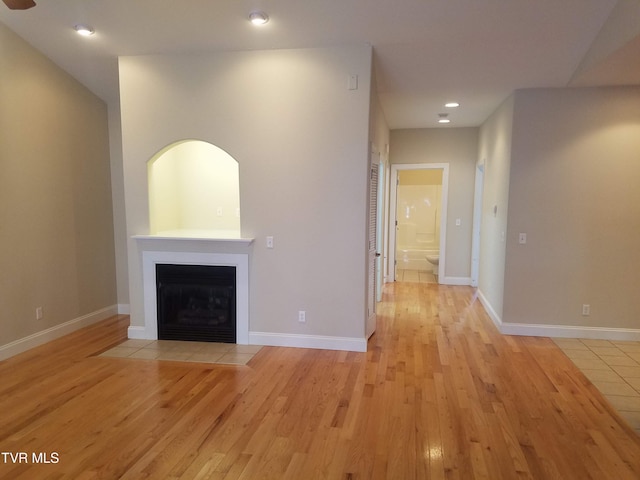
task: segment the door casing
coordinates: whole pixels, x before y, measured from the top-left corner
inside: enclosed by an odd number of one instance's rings
[[[405,170],[438,169],[443,169],[441,199],[440,242],[440,247],[438,273],[438,283],[446,283],[445,273],[446,255],[446,235],[447,217],[448,197],[449,163],[422,163],[420,164],[391,164],[390,189],[390,208],[389,237],[389,261],[391,282],[396,280],[396,231],[397,219],[397,191],[399,172]]]

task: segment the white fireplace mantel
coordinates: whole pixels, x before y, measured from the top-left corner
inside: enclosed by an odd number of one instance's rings
[[[129,327],[129,338],[157,339],[156,264],[173,264],[219,266],[234,266],[236,270],[236,335],[238,344],[249,344],[249,248],[253,242],[253,238],[216,238],[204,236],[162,235],[136,235],[132,237],[136,242],[142,258],[142,270],[144,317],[144,329]]]
[[[195,230],[177,230],[173,231],[167,231],[152,235],[135,235],[131,237],[136,240],[159,242],[162,241],[178,241],[190,243],[191,242],[205,242],[215,248],[215,244],[228,245],[248,246],[255,240],[252,238],[242,238],[223,231]]]

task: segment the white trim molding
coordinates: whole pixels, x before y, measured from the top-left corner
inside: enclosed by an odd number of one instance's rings
[[[257,345],[304,348],[363,352],[367,352],[367,338],[337,337],[309,335],[289,334],[262,332],[250,332],[249,335],[250,344]]]
[[[467,286],[471,285],[471,277],[455,277],[445,276],[440,283],[446,285],[450,285]]]
[[[236,266],[236,344],[248,344],[249,338],[249,281],[248,254],[160,251],[144,250],[142,254],[142,262],[144,309],[144,327],[136,326],[130,327],[128,331],[129,338],[158,339],[157,318],[156,265],[165,263],[174,264],[224,266]]]
[[[640,329],[613,328],[605,327],[572,326],[564,325],[540,324],[524,324],[504,322],[495,311],[490,303],[479,289],[478,292],[478,297],[481,303],[501,334],[507,335],[526,336],[534,336],[556,338],[576,338],[609,340],[626,341],[640,341]]]
[[[485,310],[499,331],[501,332],[502,320],[486,297],[484,295],[480,289],[477,289],[477,296]]]
[[[0,347],[0,360],[3,360],[66,335],[79,329],[109,318],[118,314],[118,305],[112,305],[49,328],[1,346]]]
[[[135,339],[148,340],[147,335],[145,327],[139,326],[129,326],[127,331],[127,335],[129,339]]]
[[[532,336],[539,336],[555,338],[576,338],[627,341],[640,341],[640,329],[635,329],[613,328],[597,327],[577,326],[538,324],[526,324],[502,323],[500,330],[501,333],[507,335]]]

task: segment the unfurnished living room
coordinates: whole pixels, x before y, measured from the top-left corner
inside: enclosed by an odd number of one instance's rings
[[[486,0],[202,1],[2,0],[0,14],[0,479],[462,479],[640,479],[640,474],[640,173],[640,0]]]

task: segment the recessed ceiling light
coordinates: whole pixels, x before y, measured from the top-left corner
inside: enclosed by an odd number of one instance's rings
[[[255,25],[261,25],[265,24],[269,21],[269,17],[268,16],[265,12],[261,11],[254,11],[249,14],[249,20]]]
[[[445,124],[446,124],[450,123],[450,119],[446,118],[448,117],[448,114],[446,113],[440,113],[438,114],[439,118],[438,123]]]
[[[445,104],[445,107],[450,108],[456,108],[460,106],[461,105],[457,102],[449,102]]]
[[[85,36],[90,36],[94,34],[95,30],[91,26],[80,24],[74,26],[74,28],[78,34]]]

